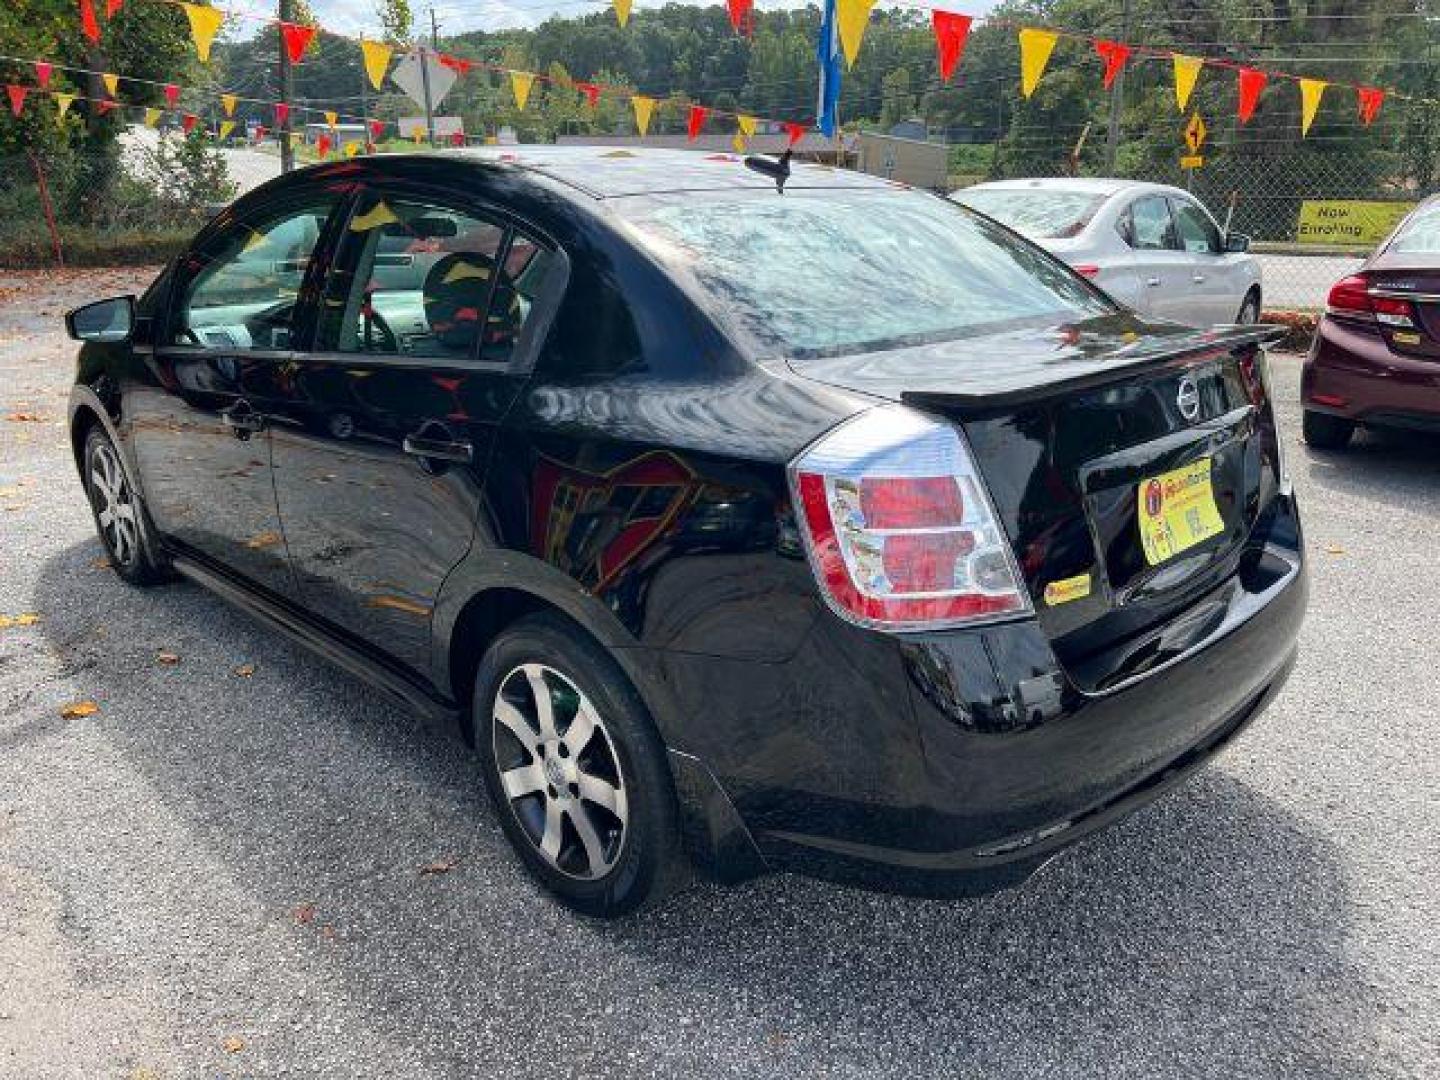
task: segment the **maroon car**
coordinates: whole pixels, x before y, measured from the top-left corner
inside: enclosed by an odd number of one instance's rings
[[[1440,431],[1440,196],[1432,196],[1414,209],[1356,273],[1341,280],[1332,289],[1302,376],[1303,432],[1308,444],[1337,450],[1348,443],[1357,425]]]

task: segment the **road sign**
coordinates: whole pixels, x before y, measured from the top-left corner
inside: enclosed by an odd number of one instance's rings
[[[1192,156],[1198,153],[1207,136],[1207,128],[1198,112],[1193,113],[1184,131],[1185,140]]]
[[[1188,170],[1192,170],[1203,166],[1204,162],[1203,156],[1197,155],[1182,155],[1179,160],[1180,167]]]
[[[438,55],[428,50],[417,50],[408,54],[396,65],[391,74],[391,81],[422,109],[426,107],[425,82],[427,74],[429,85],[429,107],[438,108],[457,80],[456,72],[451,68],[438,62]],[[422,71],[422,62],[428,70]]]

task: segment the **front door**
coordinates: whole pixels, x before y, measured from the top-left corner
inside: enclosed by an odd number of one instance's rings
[[[292,341],[306,288],[313,289],[312,255],[342,199],[338,194],[317,193],[247,211],[236,209],[179,261],[147,381],[126,396],[136,455],[149,509],[161,531],[183,546],[276,593],[291,593],[293,585],[271,480],[267,409],[275,387],[292,359]]]
[[[1192,317],[1186,320],[1200,326],[1234,323],[1244,298],[1244,289],[1235,282],[1234,263],[1239,256],[1226,255],[1220,231],[1205,209],[1193,201],[1176,197],[1171,200],[1180,243],[1189,261],[1190,300]]]
[[[1141,310],[1149,316],[1186,322],[1189,275],[1186,258],[1180,247],[1168,200],[1162,195],[1146,195],[1135,199],[1130,208],[1131,234],[1129,238],[1135,272],[1140,284]]]
[[[467,197],[376,187],[361,192],[344,227],[317,323],[314,349],[296,356],[272,438],[276,495],[305,607],[425,676],[430,673],[431,614],[445,576],[466,554],[476,528],[484,473],[499,423],[524,385],[522,355],[529,354],[562,259],[499,215],[481,210]]]

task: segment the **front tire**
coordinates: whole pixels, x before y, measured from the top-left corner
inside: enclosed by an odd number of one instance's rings
[[[1356,426],[1353,421],[1327,414],[1308,410],[1304,410],[1302,420],[1302,433],[1307,444],[1320,449],[1333,450],[1343,450],[1350,442]]]
[[[488,789],[506,836],[529,872],[562,903],[583,914],[613,919],[658,901],[684,878],[677,805],[663,745],[640,699],[612,657],[579,629],[559,617],[543,614],[525,618],[502,633],[487,650],[477,673],[471,713],[472,732]]]
[[[126,472],[117,448],[103,429],[96,425],[87,433],[84,450],[84,483],[100,539],[112,568],[126,582],[138,587],[148,587],[164,582],[169,576],[159,554],[159,546],[150,527],[143,503]]]

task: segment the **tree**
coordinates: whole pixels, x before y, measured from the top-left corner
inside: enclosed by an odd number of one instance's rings
[[[375,0],[375,12],[381,24],[383,39],[390,44],[396,46],[406,43],[411,39],[413,28],[413,15],[409,0]]]

